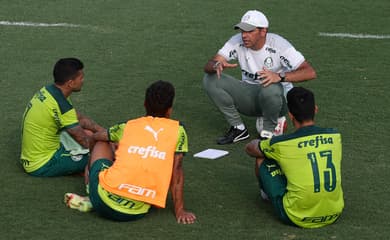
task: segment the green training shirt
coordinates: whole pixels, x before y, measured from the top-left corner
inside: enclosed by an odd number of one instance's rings
[[[128,214],[142,214],[148,212],[151,205],[143,202],[134,200],[120,196],[105,190],[99,184],[98,189],[98,193],[101,199],[111,208],[117,211]],[[188,140],[186,132],[184,127],[180,123],[178,138],[176,148],[176,153],[184,153],[188,152]],[[119,142],[123,135],[124,129],[127,123],[122,123],[114,125],[107,130],[108,132],[109,140],[113,142]]]
[[[313,126],[308,126],[297,130],[295,133],[276,137],[266,140],[260,142],[260,149],[268,159],[274,159],[280,166],[287,179],[287,191],[283,198],[283,205],[286,212],[292,222],[299,226],[309,228],[320,227],[334,222],[340,215],[344,206],[343,193],[341,183],[341,170],[342,148],[341,137],[340,133],[333,129]]]
[[[65,129],[71,128],[79,124],[76,112],[72,105],[70,98],[66,99],[60,90],[53,84],[41,88],[33,97],[28,104],[23,115],[22,128],[22,138],[21,161],[26,172],[32,172],[38,169],[51,159],[55,152],[60,146],[60,132]]]

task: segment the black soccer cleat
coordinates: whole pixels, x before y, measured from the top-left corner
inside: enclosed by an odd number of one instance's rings
[[[247,139],[250,136],[247,129],[246,128],[243,130],[239,130],[239,129],[232,126],[229,130],[225,135],[225,136],[218,138],[217,141],[218,144],[223,145],[237,142],[243,140]]]

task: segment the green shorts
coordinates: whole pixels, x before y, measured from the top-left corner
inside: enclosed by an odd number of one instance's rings
[[[35,176],[42,177],[49,177],[62,176],[85,172],[84,171],[86,165],[87,165],[89,158],[89,153],[84,154],[74,155],[70,154],[70,151],[67,151],[61,143],[60,148],[55,152],[55,153],[50,160],[38,169],[28,174]]]
[[[283,197],[287,191],[286,188],[287,181],[285,176],[282,172],[279,166],[275,160],[265,159],[263,163],[259,166],[259,185],[268,196],[272,204],[277,215],[283,222],[287,224],[296,226],[288,217],[284,209],[283,204]]]
[[[97,213],[103,217],[113,220],[118,221],[133,221],[141,218],[146,214],[127,214],[116,211],[105,204],[101,198],[98,192],[99,180],[99,173],[103,170],[109,168],[113,162],[107,159],[102,158],[95,161],[91,167],[89,173],[89,197],[94,209]]]

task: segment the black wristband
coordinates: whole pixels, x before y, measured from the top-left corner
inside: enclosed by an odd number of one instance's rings
[[[279,81],[281,82],[285,82],[285,78],[286,76],[284,72],[280,72],[282,73],[279,73],[279,76],[281,80]]]

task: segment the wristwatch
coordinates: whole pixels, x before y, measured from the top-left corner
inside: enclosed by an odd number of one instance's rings
[[[220,61],[216,61],[213,66],[213,69],[216,70],[219,66],[221,63]]]
[[[279,72],[279,76],[281,80],[279,81],[281,82],[285,82],[286,74],[285,72],[281,72],[280,74]]]

